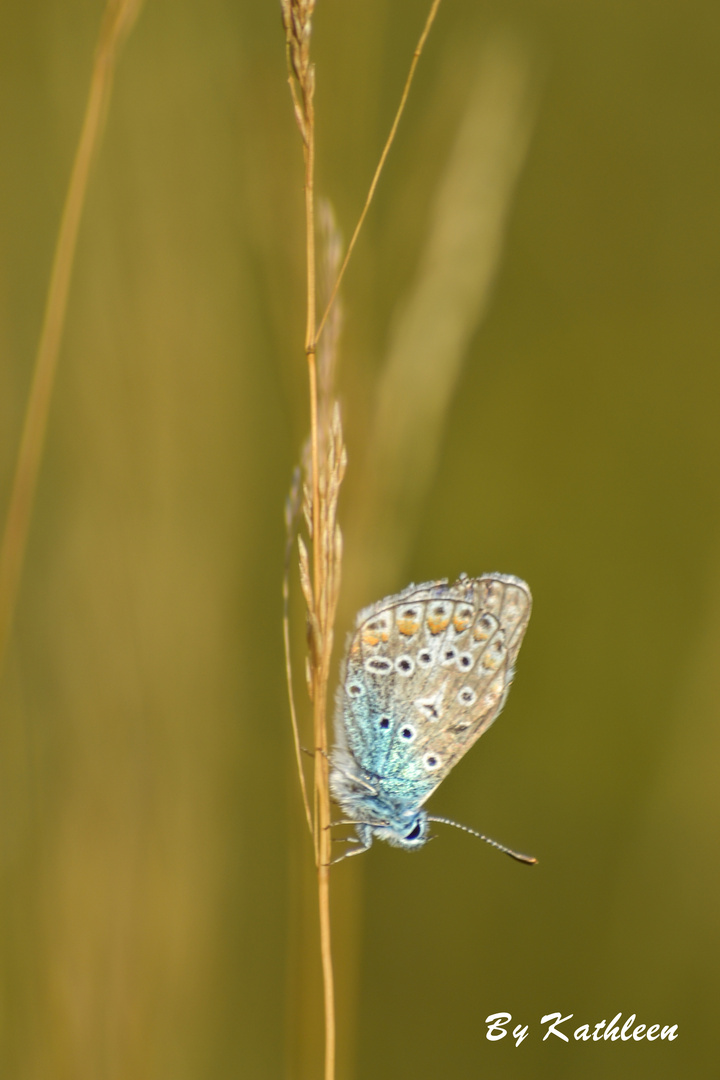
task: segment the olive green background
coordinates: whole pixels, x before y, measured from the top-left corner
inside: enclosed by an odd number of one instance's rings
[[[431,808],[538,856],[540,867],[527,870],[452,829],[415,855],[380,846],[333,872],[341,1078],[713,1077],[719,1073],[718,754],[720,747],[720,302],[720,8],[711,0],[445,1],[344,290],[346,318],[339,383],[350,459],[340,518],[348,514],[395,307],[411,286],[434,193],[485,39],[501,30],[524,51],[536,91],[535,125],[514,197],[490,308],[473,335],[443,430],[441,449],[394,581],[369,582],[358,604],[429,578],[499,569],[528,579],[536,605],[504,716],[434,795]],[[316,1078],[321,1074],[321,1006],[311,860],[293,768],[280,642],[283,502],[308,424],[302,347],[304,288],[301,152],[288,98],[280,13],[275,0],[149,0],[123,54],[83,220],[48,439],[15,629],[0,689],[0,1074],[13,1080]],[[0,480],[5,512],[59,217],[79,130],[103,3],[98,0],[5,0],[0,16]],[[416,0],[319,0],[313,27],[317,76],[318,182],[349,236],[390,122],[426,8]],[[637,1013],[638,1022],[680,1025],[676,1042],[543,1043],[538,1020],[552,1011],[574,1014],[568,1026]],[[485,1040],[483,1018],[503,1010],[531,1028],[523,1045]],[[294,596],[296,665],[302,664],[302,606]]]

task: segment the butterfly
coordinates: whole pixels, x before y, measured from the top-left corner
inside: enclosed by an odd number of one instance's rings
[[[431,821],[451,824],[477,836],[522,862],[535,862],[456,822],[428,815],[423,805],[453,767],[495,720],[504,705],[514,674],[514,665],[530,616],[532,600],[529,586],[518,577],[491,572],[474,579],[463,575],[451,586],[446,579],[412,586],[361,611],[347,643],[336,701],[335,744],[330,756],[330,789],[346,820],[356,828],[358,847],[340,858],[367,851],[376,837],[405,850],[417,850],[429,840]]]

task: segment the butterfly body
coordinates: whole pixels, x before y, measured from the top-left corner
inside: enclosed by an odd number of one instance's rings
[[[489,574],[473,579],[464,576],[450,586],[446,580],[414,585],[359,612],[343,663],[335,716],[336,743],[331,756],[330,787],[347,820],[355,824],[361,851],[367,849],[375,837],[412,851],[428,841],[429,818],[422,806],[458,760],[493,722],[504,705],[514,673],[514,663],[529,619],[532,601],[528,585],[512,575]]]

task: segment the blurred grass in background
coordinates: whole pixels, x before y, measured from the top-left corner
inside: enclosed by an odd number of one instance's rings
[[[713,1038],[720,955],[717,915],[720,594],[719,403],[720,167],[720,10],[708,1],[613,4],[446,1],[423,60],[406,117],[348,276],[341,384],[350,462],[343,500],[354,551],[383,552],[382,524],[360,512],[376,437],[371,423],[382,370],[421,275],[437,194],[476,81],[483,45],[497,32],[521,52],[536,90],[535,124],[510,210],[498,275],[484,321],[472,325],[436,459],[389,568],[369,556],[347,581],[343,614],[413,580],[498,569],[529,580],[536,606],[505,715],[432,800],[432,807],[541,858],[531,873],[449,831],[415,858],[379,846],[334,874],[341,1077],[607,1077],[716,1076],[720,1054]],[[13,1079],[318,1076],[320,1016],[314,902],[285,702],[280,631],[283,498],[307,427],[303,333],[302,177],[276,5],[149,0],[123,55],[83,222],[46,454],[13,640],[0,691],[0,1073]],[[6,506],[60,212],[83,110],[102,0],[7,0],[0,13],[0,481]],[[319,182],[349,236],[391,119],[426,8],[410,0],[320,4],[315,15]],[[678,1041],[626,1045],[541,1043],[536,1021],[555,1009],[589,1023],[636,1011],[639,1022],[681,1025]],[[482,1019],[503,1009],[532,1028],[521,1048],[482,1039]]]

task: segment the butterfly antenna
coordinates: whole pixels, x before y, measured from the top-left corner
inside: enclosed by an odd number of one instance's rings
[[[428,816],[428,821],[445,824],[455,827],[480,839],[519,862],[530,865],[537,864],[538,860],[534,857],[519,853],[480,833],[467,826],[463,825],[452,820],[440,817]]]

